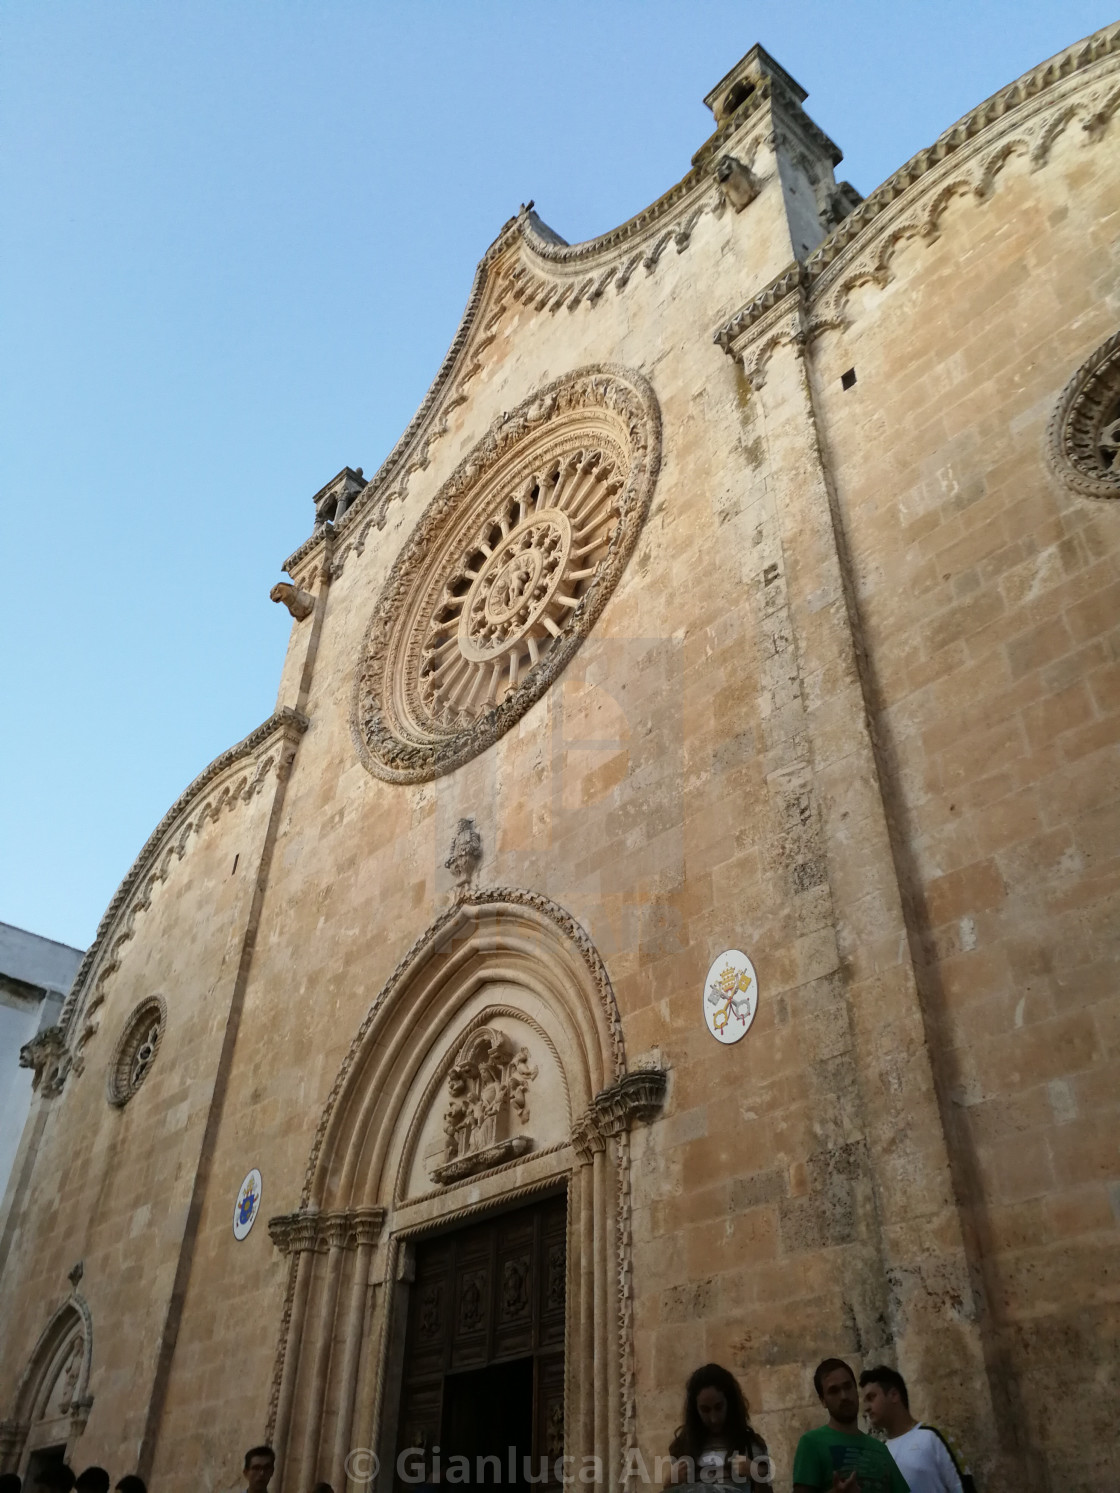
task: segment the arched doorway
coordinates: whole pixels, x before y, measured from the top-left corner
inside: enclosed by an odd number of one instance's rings
[[[92,1402],[88,1387],[92,1357],[92,1324],[87,1304],[76,1290],[53,1314],[40,1336],[17,1389],[14,1415],[0,1428],[0,1470],[20,1472],[25,1478],[49,1463],[68,1460],[85,1427]]]
[[[485,1317],[491,1349],[501,1326],[480,1294],[504,1289],[498,1278],[454,1263],[489,1247],[497,1270],[504,1218],[518,1207],[563,1248],[563,1350],[556,1354],[541,1319],[525,1353],[504,1352],[456,1369],[454,1330],[442,1327],[443,1367],[428,1374],[429,1391],[438,1383],[440,1431],[463,1423],[463,1405],[479,1401],[480,1387],[447,1379],[528,1359],[548,1383],[531,1397],[529,1440],[536,1452],[598,1458],[609,1482],[617,1482],[633,1423],[630,1273],[629,1132],[632,1122],[653,1116],[664,1097],[664,1073],[627,1070],[620,1021],[607,974],[587,935],[563,910],[535,893],[499,889],[471,893],[419,939],[372,1005],[346,1057],[317,1131],[299,1210],[269,1221],[273,1239],[291,1258],[267,1433],[278,1452],[277,1493],[290,1493],[325,1478],[337,1489],[369,1487],[374,1452],[383,1468],[376,1486],[386,1491],[418,1401],[408,1397],[424,1377],[415,1366],[423,1304],[416,1291],[417,1272],[460,1271],[447,1285]],[[526,1291],[546,1291],[547,1257],[531,1253],[537,1275]],[[502,1368],[517,1398],[517,1370]],[[428,1437],[436,1425],[430,1393]],[[565,1198],[562,1224],[554,1209]]]

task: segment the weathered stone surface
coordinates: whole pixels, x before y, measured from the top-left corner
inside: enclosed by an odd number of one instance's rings
[[[79,1460],[150,1472],[160,1488],[235,1487],[244,1446],[275,1434],[284,1493],[328,1477],[340,1489],[350,1446],[392,1450],[413,1236],[564,1184],[569,1197],[567,1450],[599,1452],[616,1472],[628,1447],[659,1456],[679,1419],[684,1375],[710,1358],[737,1370],[786,1484],[797,1434],[818,1419],[811,1369],[826,1353],[899,1364],[921,1412],[958,1432],[988,1488],[1114,1489],[1120,1474],[1114,1435],[1120,1008],[1116,1000],[1119,509],[1107,498],[1114,335],[1120,28],[1108,28],[980,107],[860,205],[833,178],[836,150],[803,113],[800,89],[757,48],[709,96],[718,127],[681,183],[645,214],[591,245],[564,246],[526,207],[483,259],[463,327],[416,419],[374,479],[347,468],[317,496],[318,527],[286,567],[309,610],[292,632],[275,717],[196,781],[159,827],[117,896],[64,1012],[57,1092],[36,1095],[37,1154],[0,1227],[0,1413],[17,1427],[0,1452],[18,1459],[20,1417],[81,1332],[89,1368]],[[643,392],[645,429],[659,428],[660,465],[600,605],[573,613],[561,667],[502,714],[500,699],[467,752],[440,748],[478,703],[453,682],[424,719],[437,745],[391,780],[368,769],[357,678],[380,659],[378,616],[439,651],[456,629],[409,618],[404,556],[460,495],[496,524],[484,490],[511,413],[534,432],[580,411],[535,397],[594,376]],[[437,1177],[453,1055],[491,1022],[532,1054],[532,1150],[460,1180]],[[700,1010],[705,970],[728,947],[749,951],[762,988],[751,1032],[733,1047],[713,1043]],[[166,1008],[158,1059],[122,1110],[105,1101],[114,1046],[139,1001],[159,995]],[[531,630],[539,535],[503,555],[487,627]],[[249,1167],[262,1171],[267,1227],[233,1240],[232,1203]],[[725,201],[718,166],[738,161],[758,194]],[[66,1280],[79,1257],[88,1330]]]

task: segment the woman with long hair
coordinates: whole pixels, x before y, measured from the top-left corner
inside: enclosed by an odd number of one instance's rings
[[[750,1425],[748,1404],[735,1377],[721,1366],[710,1362],[694,1371],[687,1381],[683,1421],[669,1447],[672,1464],[664,1486],[689,1482],[731,1483],[750,1490],[770,1490],[770,1465],[765,1442]]]

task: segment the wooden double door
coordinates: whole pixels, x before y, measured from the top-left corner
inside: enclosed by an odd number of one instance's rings
[[[424,1450],[424,1482],[528,1488],[527,1471],[533,1484],[553,1484],[564,1441],[564,1358],[566,1257],[566,1198],[555,1197],[419,1243],[415,1248],[415,1273],[409,1299],[397,1453],[416,1446]],[[463,1463],[452,1464],[452,1457],[467,1458],[465,1478]],[[418,1470],[420,1458],[412,1457],[409,1468]]]

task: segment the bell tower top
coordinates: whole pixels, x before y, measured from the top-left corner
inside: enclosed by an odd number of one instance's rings
[[[704,103],[713,113],[717,126],[721,125],[734,114],[764,78],[775,78],[799,105],[806,99],[808,93],[757,43],[715,86],[705,97]]]

